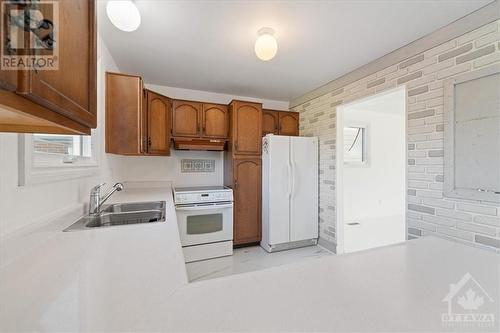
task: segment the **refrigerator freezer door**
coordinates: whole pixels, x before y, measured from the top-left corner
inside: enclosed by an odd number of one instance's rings
[[[292,168],[292,190],[290,204],[290,233],[291,237],[290,241],[297,241],[314,238],[318,237],[318,145],[318,139],[314,137],[291,137],[290,150],[290,157]]]
[[[291,189],[290,185],[291,173],[291,167],[289,159],[289,154],[290,138],[286,136],[267,135],[264,139],[263,148],[263,196],[262,200],[263,210],[263,241],[270,245],[289,242],[290,233],[289,226],[289,196]]]

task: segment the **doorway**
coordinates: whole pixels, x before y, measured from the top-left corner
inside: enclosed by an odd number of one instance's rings
[[[406,233],[406,89],[403,87],[385,92],[337,108],[337,151],[336,168],[337,190],[337,250],[338,254],[354,252],[405,241]]]

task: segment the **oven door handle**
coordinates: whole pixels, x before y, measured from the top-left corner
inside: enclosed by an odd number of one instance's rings
[[[233,204],[224,204],[220,205],[208,205],[192,206],[176,207],[176,211],[188,211],[207,210],[213,210],[227,208],[232,208],[233,206]]]

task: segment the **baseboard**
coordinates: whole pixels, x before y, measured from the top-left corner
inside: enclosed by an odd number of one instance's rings
[[[331,252],[336,254],[337,253],[336,246],[337,248],[337,244],[320,237],[318,240],[318,246],[322,247],[327,250]]]

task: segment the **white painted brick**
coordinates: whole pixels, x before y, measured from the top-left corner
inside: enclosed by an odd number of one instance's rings
[[[443,148],[444,146],[444,145],[443,141],[439,141],[435,140],[437,141],[428,141],[420,143],[417,144],[417,149],[426,149]]]
[[[409,180],[408,183],[408,188],[419,189],[426,189],[428,188],[428,184],[425,182],[417,181],[413,181]]]
[[[409,157],[426,157],[427,154],[426,151],[409,151],[407,155]]]
[[[426,123],[425,119],[421,118],[422,119],[416,119],[410,120],[408,121],[408,125],[409,127],[413,127],[418,126],[425,125]]]
[[[474,61],[473,64],[474,68],[479,68],[488,65],[498,62],[500,62],[500,52],[497,52],[480,58],[479,59]]]
[[[408,89],[412,89],[429,83],[434,82],[436,79],[436,75],[434,74],[428,74],[430,75],[426,75],[418,79],[410,81],[407,83],[407,87]]]
[[[428,223],[421,221],[412,219],[408,219],[408,225],[412,227],[417,228],[424,230],[432,231],[436,231],[437,226],[434,224]]]
[[[443,183],[432,183],[430,184],[429,185],[429,189],[443,191]]]
[[[447,218],[435,216],[433,215],[422,215],[422,220],[426,222],[433,223],[440,225],[448,226],[451,227],[455,226],[457,221],[452,220]]]
[[[479,215],[474,217],[474,222],[482,224],[485,224],[493,226],[500,227],[500,217],[484,216]]]
[[[453,57],[452,59],[448,59],[446,60],[427,67],[423,69],[423,74],[426,75],[434,73],[444,69],[452,67],[455,63]]]
[[[500,33],[499,31],[495,31],[495,32],[490,33],[476,40],[474,44],[476,48],[480,48],[491,43],[492,43],[496,42],[500,40]]]
[[[472,223],[457,222],[457,228],[460,229],[473,232],[476,233],[488,235],[492,236],[496,236],[496,229],[492,227],[485,226]]]
[[[454,210],[438,209],[436,211],[436,215],[446,217],[453,219],[469,222],[472,221],[472,215],[470,214],[459,212]]]
[[[471,232],[463,231],[455,229],[444,227],[438,226],[437,228],[437,232],[440,233],[456,238],[459,238],[472,241],[473,239],[473,235]]]
[[[408,72],[411,73],[417,71],[421,69],[435,64],[436,62],[437,64],[437,57],[431,57],[426,59],[408,67]]]
[[[415,134],[430,133],[434,132],[435,128],[435,126],[418,126],[420,127],[409,128],[407,132],[409,134]]]
[[[442,208],[453,209],[456,203],[443,200],[436,199],[430,198],[424,198],[423,201],[424,204],[429,206]]]
[[[424,173],[426,171],[425,168],[426,167],[420,166],[409,166],[408,168],[408,172],[417,173]]]
[[[418,190],[417,192],[417,196],[423,198],[442,198],[443,196],[442,191],[428,190]]]
[[[475,39],[481,38],[481,37],[490,33],[498,31],[497,30],[497,22],[493,22],[489,24],[475,30],[466,34],[461,37],[459,37],[457,41],[459,46],[460,45],[461,45],[471,41]]]
[[[444,167],[442,166],[428,166],[430,167],[426,167],[426,172],[430,174],[443,174],[444,170]]]
[[[408,111],[410,112],[415,111],[422,110],[426,108],[426,103],[416,103],[408,106]]]
[[[424,56],[429,57],[431,57],[435,55],[443,53],[452,49],[456,47],[457,43],[456,40],[451,40],[451,41],[444,43],[431,49],[424,53]]]
[[[417,101],[420,102],[429,100],[433,99],[438,98],[438,97],[443,98],[443,89],[441,88],[442,89],[437,89],[421,95],[417,96]]]
[[[444,79],[461,73],[466,72],[471,70],[471,64],[469,63],[465,63],[460,65],[452,67],[453,68],[444,69],[438,72],[437,75],[437,79]]]
[[[465,203],[458,203],[457,205],[457,209],[463,211],[481,214],[487,215],[491,215],[496,216],[497,214],[497,210],[495,207],[483,206]]]

